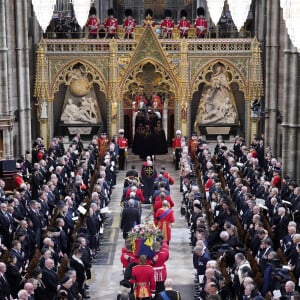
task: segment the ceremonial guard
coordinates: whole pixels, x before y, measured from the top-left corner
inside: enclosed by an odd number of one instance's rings
[[[187,14],[186,10],[182,10],[180,14],[181,20],[179,22],[178,27],[180,34],[180,38],[188,38],[188,34],[190,27],[190,21],[186,19],[187,15]]]
[[[174,213],[174,212],[171,207],[170,209],[169,206],[169,202],[165,199],[162,204],[162,208],[158,209],[156,213],[155,214],[155,224],[161,231],[164,239],[168,244],[171,239],[171,224],[175,222]]]
[[[196,157],[196,155],[199,143],[198,137],[196,133],[194,132],[193,132],[191,137],[188,142],[188,147],[190,155],[192,162]]]
[[[92,39],[96,39],[98,34],[98,31],[100,27],[100,19],[96,17],[96,11],[95,7],[92,6],[90,9],[89,13],[89,17],[87,21],[86,26],[87,27],[89,31],[89,35],[88,38]]]
[[[107,151],[108,151],[109,143],[110,143],[106,133],[103,132],[98,139],[98,146],[100,159],[101,161],[103,160],[105,156]]]
[[[206,18],[205,17],[205,11],[203,7],[199,7],[197,10],[197,17],[195,21],[194,26],[196,30],[196,36],[199,38],[204,38],[208,27]]]
[[[134,291],[135,299],[138,300],[151,300],[153,294],[155,293],[156,287],[154,275],[154,271],[152,267],[152,266],[146,264],[147,262],[147,256],[145,255],[141,255],[139,259],[139,264],[133,267],[132,270],[132,276],[130,282],[130,283],[134,285]]]
[[[153,27],[155,27],[155,25],[156,25],[154,20],[153,19],[153,11],[151,9],[147,9],[145,15],[145,19],[143,21],[143,27],[144,27],[148,26],[146,25],[149,24]]]
[[[178,170],[179,168],[179,166],[181,154],[182,149],[181,148],[181,132],[182,131],[178,130],[176,132],[176,136],[177,137],[173,138],[172,144],[172,148],[174,157],[175,166],[175,170]]]
[[[105,26],[106,32],[106,38],[111,39],[111,38],[115,38],[117,37],[118,21],[115,17],[114,19],[114,13],[113,9],[109,9],[108,12],[108,18],[105,19],[104,28]]]
[[[155,254],[153,258],[152,259],[154,274],[156,285],[156,295],[157,295],[162,291],[164,290],[164,283],[167,277],[167,271],[166,266],[165,264],[169,257],[169,251],[168,247],[161,247],[161,243],[157,241],[153,243],[153,248],[155,252]]]
[[[128,145],[128,141],[124,136],[124,129],[120,129],[119,132],[119,136],[117,140],[117,142],[119,150],[118,162],[119,166],[119,170],[124,170],[124,167],[127,153]]]
[[[126,9],[125,12],[126,20],[125,18],[123,26],[125,30],[124,38],[127,39],[133,39],[134,31],[136,25],[135,20],[132,16],[132,10],[130,9]]]
[[[168,39],[169,39],[173,37],[173,30],[175,25],[174,22],[171,17],[171,11],[169,10],[165,10],[165,18],[161,23],[161,27],[162,37]]]
[[[152,96],[151,102],[151,106],[154,111],[157,112],[157,110],[160,114],[159,118],[163,117],[162,116],[162,106],[163,108],[161,98],[155,91]]]
[[[138,92],[135,97],[133,104],[134,112],[138,112],[136,111],[141,110],[145,108],[146,108],[147,104],[147,100],[146,100],[142,89],[140,88],[138,91]]]

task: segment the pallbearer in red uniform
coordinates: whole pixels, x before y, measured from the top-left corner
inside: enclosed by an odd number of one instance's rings
[[[132,16],[132,10],[130,9],[126,9],[125,12],[126,20],[125,18],[123,26],[125,30],[124,38],[127,39],[133,39],[134,30],[136,25],[135,20]]]
[[[194,132],[193,132],[191,137],[188,142],[188,149],[190,154],[191,160],[194,160],[196,158],[196,154],[199,143],[198,137],[196,133]]]
[[[132,283],[134,287],[134,291],[135,299],[138,300],[151,300],[152,298],[152,294],[154,294],[156,289],[156,287],[154,275],[154,271],[152,267],[152,266],[146,264],[147,262],[147,256],[145,255],[141,255],[139,259],[140,263],[132,268],[132,277],[130,281],[131,285]]]
[[[164,283],[167,277],[167,273],[166,266],[165,264],[169,257],[169,251],[168,247],[161,247],[161,243],[157,241],[153,243],[153,248],[155,252],[155,255],[152,259],[154,274],[156,285],[156,295],[157,295],[162,291],[164,290]]]
[[[119,156],[118,158],[119,170],[124,170],[124,167],[127,153],[128,145],[128,141],[124,136],[124,129],[120,129],[119,132],[119,136],[117,140],[117,142],[119,149]]]
[[[153,19],[153,11],[151,9],[147,9],[145,13],[145,19],[143,21],[143,27],[144,27],[148,26],[146,25],[149,24],[153,27],[155,27],[155,25],[156,25],[154,20]]]
[[[173,37],[173,30],[175,25],[173,19],[172,21],[171,14],[172,14],[170,10],[165,10],[165,19],[161,22],[161,26],[162,36],[164,38],[169,39]]]
[[[188,32],[190,28],[190,21],[186,19],[187,15],[187,14],[186,10],[182,10],[180,14],[181,20],[179,22],[178,27],[180,34],[180,38],[187,38],[188,36]]]
[[[114,13],[113,9],[109,9],[108,12],[108,18],[105,19],[104,28],[105,26],[106,32],[106,38],[115,38],[117,37],[118,21],[115,17],[114,19]]]
[[[199,38],[204,38],[208,27],[206,18],[205,17],[205,11],[203,7],[199,7],[197,10],[197,17],[195,21],[194,26],[196,30],[196,36]]]
[[[90,9],[89,13],[89,17],[87,21],[86,26],[88,27],[89,33],[89,38],[92,39],[96,39],[98,34],[98,31],[100,27],[100,19],[96,17],[96,11],[95,7],[92,6]]]
[[[170,209],[169,206],[169,202],[165,199],[162,204],[162,208],[158,209],[156,213],[155,214],[155,221],[154,219],[155,224],[162,232],[163,237],[165,241],[167,241],[168,244],[171,239],[171,224],[175,222],[174,213],[174,212],[171,207]]]
[[[178,170],[179,168],[180,159],[181,155],[181,132],[182,131],[178,130],[176,132],[176,136],[177,137],[173,138],[172,145],[173,154],[175,158],[175,170]]]

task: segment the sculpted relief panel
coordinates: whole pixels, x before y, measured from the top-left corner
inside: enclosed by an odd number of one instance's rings
[[[212,72],[208,81],[206,84],[202,93],[196,117],[194,124],[194,129],[197,130],[199,125],[218,124],[237,124],[239,121],[238,115],[236,107],[236,102],[229,83],[230,79],[226,72],[225,68],[221,63],[217,63],[212,67]]]

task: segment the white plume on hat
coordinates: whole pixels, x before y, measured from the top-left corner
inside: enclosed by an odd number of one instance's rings
[[[181,132],[182,131],[178,130],[177,129],[176,134],[181,134]]]
[[[124,129],[119,129],[119,133],[124,133]]]

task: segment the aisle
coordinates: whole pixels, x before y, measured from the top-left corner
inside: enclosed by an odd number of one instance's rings
[[[108,224],[105,228],[104,239],[101,243],[100,257],[94,262],[92,270],[92,277],[90,291],[91,299],[103,299],[111,300],[115,299],[119,289],[119,282],[123,277],[120,259],[121,248],[125,245],[122,236],[122,232],[119,228],[120,220],[120,202],[123,186],[123,180],[125,176],[125,171],[118,172],[117,184],[112,194],[112,198],[109,207],[112,213],[108,220]],[[172,239],[170,245],[170,257],[167,263],[167,267],[168,277],[173,279],[174,283],[174,288],[180,291],[184,300],[190,299],[194,299],[194,289],[192,269],[192,259],[191,248],[189,245],[189,232],[186,221],[180,216],[180,205],[182,196],[179,190],[179,177],[172,164],[172,155],[159,155],[154,163],[158,171],[163,164],[169,173],[174,177],[175,183],[171,188],[171,195],[175,203],[175,223],[172,229]],[[136,170],[140,170],[142,162],[137,156],[129,155],[127,165],[128,170],[133,162],[136,166]],[[150,213],[150,205],[143,205],[142,219]]]

